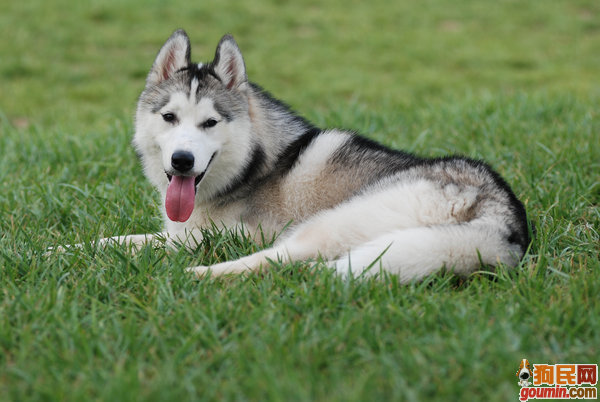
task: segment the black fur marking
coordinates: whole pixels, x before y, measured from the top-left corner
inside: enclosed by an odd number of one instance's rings
[[[521,201],[516,196],[506,181],[486,163],[479,161],[480,164],[484,166],[492,177],[495,183],[509,198],[509,206],[514,217],[515,217],[515,221],[510,226],[512,230],[507,239],[509,243],[520,245],[522,252],[524,253],[531,242],[527,221],[526,209]]]
[[[288,173],[292,168],[302,153],[322,131],[315,127],[311,127],[304,134],[299,137],[293,142],[280,154],[276,163],[275,162],[276,170],[272,175],[282,176]]]
[[[177,71],[180,72],[188,72],[190,84],[192,79],[197,78],[200,83],[204,80],[210,76],[217,80],[217,81],[221,82],[221,80],[215,72],[213,68],[212,69],[212,64],[204,64],[200,67],[196,63],[192,63],[187,66]]]
[[[391,149],[373,140],[355,134],[333,154],[330,163],[346,169],[351,166],[358,169],[366,164],[377,167],[374,172],[373,181],[376,181],[382,178],[425,162],[427,160],[403,151]]]
[[[515,231],[511,231],[511,232],[507,239],[509,243],[514,244],[518,244],[520,243],[519,238],[520,237],[518,233]]]
[[[261,145],[256,144],[253,149],[251,158],[246,166],[228,186],[213,197],[216,200],[233,193],[237,190],[246,186],[251,183],[259,177],[265,163],[266,155]]]
[[[242,172],[239,176],[238,182],[241,184],[245,184],[249,182],[259,174],[261,168],[264,164],[266,156],[264,151],[262,147],[257,144],[254,148],[250,161]]]
[[[235,200],[249,195],[254,189],[259,187],[263,184],[272,180],[277,180],[286,175],[292,168],[302,153],[321,132],[321,130],[313,127],[304,134],[299,137],[284,150],[278,157],[270,171],[264,171],[266,156],[261,146],[255,146],[251,160],[242,173],[234,180],[233,184],[228,187],[211,198],[221,205],[225,205]]]

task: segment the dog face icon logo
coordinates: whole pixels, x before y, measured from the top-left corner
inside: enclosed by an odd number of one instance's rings
[[[526,387],[530,385],[531,385],[530,378],[531,380],[532,375],[532,371],[530,367],[529,361],[527,359],[523,359],[520,363],[519,369],[516,373],[516,375],[519,379],[518,384],[522,387]]]

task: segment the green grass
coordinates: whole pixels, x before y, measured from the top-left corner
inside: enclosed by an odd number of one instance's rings
[[[33,0],[0,3],[0,24],[6,33],[0,47],[0,400],[190,400],[194,399],[315,400],[517,400],[516,374],[519,360],[526,357],[533,363],[600,363],[600,255],[600,74],[600,4],[595,1],[441,1],[299,2],[213,2],[112,1],[78,2]],[[131,146],[133,108],[159,45],[179,26],[189,30],[195,60],[210,60],[220,35],[233,32],[245,55],[249,76],[319,125],[347,127],[392,146],[432,156],[456,152],[487,160],[505,177],[525,204],[538,233],[530,251],[517,270],[475,274],[465,279],[442,273],[423,282],[400,287],[393,278],[346,282],[310,263],[276,268],[266,274],[235,278],[195,280],[182,272],[187,265],[213,262],[252,252],[258,247],[238,234],[210,232],[196,253],[147,248],[134,257],[125,248],[85,249],[44,257],[47,246],[89,241],[103,236],[156,231],[162,226],[156,196],[144,178]]]

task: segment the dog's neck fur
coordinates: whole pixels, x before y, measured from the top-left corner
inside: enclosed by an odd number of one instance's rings
[[[275,155],[269,155],[275,157],[288,147],[293,142],[298,139],[299,133],[305,133],[317,129],[314,125],[294,112],[288,105],[274,98],[266,91],[256,84],[251,83],[248,96],[249,104],[249,115],[253,129],[258,137],[266,141],[271,144],[277,144]]]

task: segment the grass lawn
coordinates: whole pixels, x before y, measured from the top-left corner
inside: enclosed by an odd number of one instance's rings
[[[515,1],[391,1],[215,2],[112,0],[87,2],[27,0],[0,3],[0,25],[5,33],[0,43],[0,400],[341,400],[518,400],[516,372],[521,358],[534,363],[600,363],[600,3],[595,0]],[[320,126],[351,128],[388,145],[430,156],[458,153],[486,160],[505,177],[525,204],[538,234],[518,269],[478,273],[464,279],[443,273],[403,287],[391,277],[380,280],[344,281],[313,263],[277,267],[265,274],[196,281],[182,271],[185,266],[218,261],[252,252],[258,247],[239,234],[210,232],[196,253],[147,248],[133,257],[124,247],[88,248],[64,254],[42,255],[46,247],[90,240],[110,235],[159,231],[161,226],[157,197],[143,175],[130,143],[134,105],[158,49],[175,28],[184,27],[192,39],[193,59],[208,62],[222,33],[233,32],[245,56],[249,76]]]

